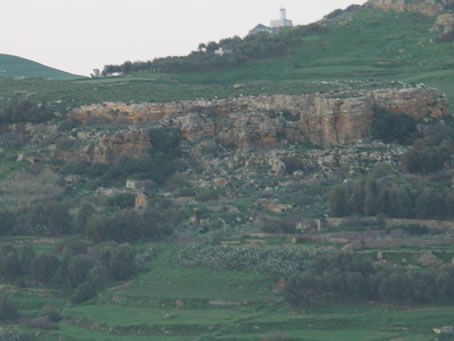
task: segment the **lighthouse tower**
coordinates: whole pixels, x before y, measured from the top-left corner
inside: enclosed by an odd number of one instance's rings
[[[280,18],[282,22],[285,22],[286,20],[286,10],[283,6],[280,10]]]
[[[286,16],[286,10],[283,6],[280,10],[280,19],[278,20],[273,20],[270,22],[270,26],[273,28],[288,27],[292,27],[293,25],[292,21],[287,19]]]

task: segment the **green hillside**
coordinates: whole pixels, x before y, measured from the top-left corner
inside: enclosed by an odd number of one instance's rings
[[[434,15],[378,10],[366,5],[335,11],[318,23],[282,30],[278,34],[228,39],[206,45],[190,55],[106,67],[103,78],[81,78],[16,57],[0,54],[0,341],[127,341],[133,340],[216,341],[433,341],[454,340],[454,119],[443,92],[454,101],[454,35]],[[454,21],[454,0],[391,0],[386,4],[443,4],[446,22]],[[214,47],[234,51],[224,56],[216,56]],[[274,94],[311,94],[298,96],[265,96]]]
[[[443,26],[433,31],[437,16],[424,16],[416,13],[375,10],[365,5],[354,11],[346,11],[312,26],[299,26],[280,35],[292,34],[291,45],[283,50],[283,54],[270,57],[256,57],[238,66],[220,64],[212,71],[202,71],[208,56],[192,55],[175,59],[179,63],[190,63],[199,71],[161,72],[157,69],[132,72],[137,69],[129,66],[129,71],[122,76],[59,82],[51,82],[40,80],[24,80],[0,79],[2,94],[5,98],[14,95],[16,89],[27,90],[36,94],[35,99],[48,102],[61,101],[65,107],[73,107],[82,104],[106,101],[139,102],[161,102],[192,99],[266,94],[326,92],[334,90],[380,87],[384,82],[397,81],[420,83],[439,88],[446,93],[450,101],[454,101],[454,86],[452,80],[454,73],[454,41],[445,38]],[[242,49],[265,51],[269,46],[259,41],[243,39]],[[240,89],[233,89],[233,85],[239,83],[244,86]],[[452,9],[446,9],[446,14],[451,14]],[[168,61],[176,62],[170,57]]]
[[[82,78],[81,76],[75,75],[59,70],[46,66],[30,60],[15,56],[3,54],[0,54],[0,77],[25,78],[40,78],[56,80],[68,80]]]

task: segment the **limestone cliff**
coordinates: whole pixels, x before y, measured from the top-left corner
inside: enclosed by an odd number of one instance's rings
[[[109,121],[126,121],[132,124],[149,123],[147,124],[180,128],[183,138],[192,143],[208,137],[216,139],[222,143],[243,148],[258,146],[272,145],[283,138],[292,142],[306,141],[319,145],[341,145],[355,142],[367,135],[376,111],[381,108],[395,112],[408,114],[419,120],[430,117],[440,118],[448,114],[448,103],[446,97],[440,91],[419,86],[410,88],[318,94],[258,96],[231,98],[208,101],[188,101],[154,104],[127,105],[120,103],[105,103],[86,106],[74,110],[72,117],[86,123],[97,118]],[[117,155],[129,154],[117,150],[122,143],[139,152],[151,147],[145,138],[136,136],[132,139],[117,136],[107,137],[101,145],[87,150],[87,155],[105,155],[106,163]]]

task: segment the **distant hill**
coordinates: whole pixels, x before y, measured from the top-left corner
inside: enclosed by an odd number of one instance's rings
[[[82,78],[82,76],[72,74],[46,66],[30,60],[15,56],[3,54],[0,54],[0,77],[11,77],[40,78],[56,80],[68,80]]]

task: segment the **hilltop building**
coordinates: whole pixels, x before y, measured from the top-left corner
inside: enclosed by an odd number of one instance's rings
[[[292,20],[288,20],[286,17],[286,9],[281,7],[280,12],[280,19],[278,20],[273,20],[270,22],[270,26],[266,26],[262,24],[260,24],[255,27],[251,30],[249,31],[249,35],[251,35],[256,34],[261,32],[272,33],[277,31],[282,27],[292,27],[293,25]]]
[[[285,8],[281,8],[280,11],[280,19],[278,20],[272,20],[270,23],[271,28],[292,27],[293,25],[292,21],[287,19],[286,16],[286,10]]]

